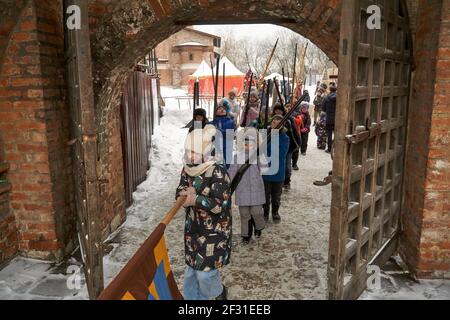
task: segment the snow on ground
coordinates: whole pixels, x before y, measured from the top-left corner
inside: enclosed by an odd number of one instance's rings
[[[416,280],[407,272],[403,271],[399,266],[404,264],[400,257],[397,256],[390,260],[383,267],[381,274],[381,279],[380,288],[368,289],[360,296],[359,300],[450,300],[450,281],[434,280]]]
[[[283,204],[281,212],[284,222],[280,225],[269,225],[262,238],[245,247],[241,245],[239,216],[237,209],[233,210],[234,226],[234,247],[231,265],[223,269],[224,282],[230,287],[230,299],[282,299],[325,298],[326,272],[330,193],[330,187],[320,188],[312,186],[312,182],[323,177],[331,169],[331,161],[325,153],[314,148],[314,138],[312,138],[309,156],[300,158],[301,171],[295,174],[291,193],[283,195]],[[184,139],[188,129],[181,129],[192,117],[187,101],[181,102],[181,111],[176,99],[166,99],[166,114],[154,138],[154,150],[152,156],[152,166],[147,181],[142,184],[134,194],[135,204],[129,209],[127,221],[110,241],[114,248],[109,255],[105,257],[105,280],[107,284],[138,248],[170,208],[174,201],[174,193],[179,180]],[[181,290],[183,285],[184,259],[183,235],[184,223],[184,215],[181,211],[166,230],[166,239],[174,274]],[[167,97],[184,95],[181,91],[164,88],[162,94]]]
[[[225,284],[230,288],[230,299],[322,299],[326,297],[326,273],[328,250],[328,231],[329,221],[330,187],[320,188],[312,186],[312,182],[325,176],[331,168],[331,160],[329,156],[315,148],[315,139],[312,134],[310,150],[307,156],[300,159],[301,171],[294,173],[292,189],[288,194],[283,194],[283,204],[280,213],[284,222],[279,225],[269,224],[261,239],[253,242],[248,246],[241,246],[239,214],[236,207],[233,211],[233,221],[234,247],[232,255],[232,263],[224,269],[222,273]],[[116,247],[105,259],[105,277],[107,284],[156,226],[174,202],[174,193],[179,181],[179,174],[182,166],[180,162],[184,139],[188,130],[180,128],[191,119],[191,111],[186,102],[179,107],[174,99],[166,99],[167,113],[154,139],[155,148],[152,156],[153,166],[146,181],[142,184],[134,195],[135,203],[129,210],[127,221],[111,242]],[[184,215],[181,211],[166,230],[166,239],[173,270],[177,282],[182,290],[184,268],[184,249],[183,244]],[[165,88],[162,96],[180,96],[180,92]]]
[[[309,150],[306,157],[301,156],[299,164],[301,170],[293,173],[292,191],[283,194],[280,214],[283,220],[280,225],[269,224],[262,237],[245,246],[241,245],[239,216],[237,208],[233,208],[233,248],[231,264],[222,270],[223,281],[230,289],[229,299],[325,299],[328,249],[329,211],[331,196],[331,187],[316,187],[312,185],[314,180],[322,179],[331,168],[331,160],[329,156],[315,147],[316,139],[313,132],[310,136]],[[153,139],[152,165],[147,179],[134,194],[134,204],[127,212],[127,221],[106,242],[112,249],[104,258],[105,286],[109,283],[127,262],[159,223],[174,202],[174,196],[182,166],[183,144],[188,129],[182,129],[193,115],[187,99],[179,102],[174,98],[166,98],[166,114],[162,119]],[[88,299],[85,284],[78,290],[68,290],[66,283],[68,278],[65,274],[68,266],[76,261],[70,261],[58,266],[19,257],[13,260],[7,267],[0,271],[0,299]],[[400,283],[377,292],[366,292],[362,299],[397,299],[449,297],[450,283],[441,281],[404,284]],[[181,291],[183,286],[183,274],[185,269],[183,240],[184,214],[180,211],[166,231],[166,241],[175,278]],[[186,95],[184,91],[162,87],[162,97],[177,97]],[[308,88],[312,94],[315,88]]]

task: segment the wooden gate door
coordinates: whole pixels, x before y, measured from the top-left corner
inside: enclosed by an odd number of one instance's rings
[[[65,32],[66,52],[66,77],[68,88],[68,100],[70,107],[72,155],[72,161],[74,181],[74,195],[76,207],[78,224],[78,233],[81,251],[84,264],[84,271],[90,298],[95,299],[103,290],[102,242],[99,215],[99,184],[97,172],[97,134],[95,118],[90,45],[88,17],[88,5],[86,0],[64,0],[64,12],[67,13],[67,7],[76,6],[81,14],[81,29],[68,30],[67,25]]]
[[[369,276],[367,268],[370,264],[381,266],[396,250],[402,200],[402,184],[406,138],[406,126],[411,66],[412,61],[411,54],[412,49],[406,4],[404,0],[345,0],[342,7],[339,70],[338,99],[337,105],[335,151],[333,177],[328,280],[330,299],[357,299],[365,288]],[[367,20],[373,15],[368,12],[368,7],[375,4],[381,9],[381,29],[368,29]]]

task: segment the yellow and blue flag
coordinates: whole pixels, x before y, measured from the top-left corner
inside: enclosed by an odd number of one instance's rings
[[[164,233],[166,225],[161,223],[139,249],[136,253],[104,291],[98,299],[101,300],[182,300],[183,298],[176,284],[170,265],[164,237]]]

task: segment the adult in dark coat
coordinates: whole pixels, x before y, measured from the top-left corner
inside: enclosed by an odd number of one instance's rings
[[[322,112],[323,104],[325,97],[325,93],[327,89],[327,85],[326,84],[322,84],[318,90],[315,98],[313,102],[314,106],[314,126],[316,126],[318,121],[319,121],[321,112]]]
[[[303,92],[303,93],[305,96],[305,97],[304,101],[309,103],[311,102],[311,98],[308,90],[305,89]]]
[[[332,149],[335,126],[336,108],[337,90],[337,86],[333,83],[329,87],[330,93],[324,100],[322,109],[326,114],[326,119],[327,143],[328,147],[326,152],[331,154]]]

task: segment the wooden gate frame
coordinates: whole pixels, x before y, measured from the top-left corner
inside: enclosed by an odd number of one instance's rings
[[[88,291],[91,299],[97,298],[103,290],[103,251],[100,218],[100,203],[99,184],[97,168],[98,155],[97,148],[97,129],[95,115],[93,87],[91,50],[88,13],[88,0],[64,0],[64,12],[65,42],[66,80],[68,91],[68,102],[70,109],[70,118],[73,174],[74,178],[74,190],[77,219],[78,235],[83,262]],[[81,30],[69,30],[66,25],[67,18],[66,16],[67,8],[72,5],[80,7],[81,19]]]
[[[340,69],[336,121],[335,153],[333,175],[328,274],[329,299],[357,299],[366,287],[367,276],[367,266],[374,264],[380,266],[397,250],[402,200],[402,183],[406,144],[408,111],[412,65],[412,43],[406,4],[404,0],[345,0],[342,5],[339,68]],[[378,4],[382,9],[382,32],[359,29],[366,21],[369,15],[362,10],[372,4]],[[404,13],[402,18],[390,11],[391,6]],[[344,273],[350,268],[350,276]],[[374,70],[378,70],[378,76],[374,75]],[[374,46],[381,41],[384,45]],[[384,72],[389,67],[389,74]],[[365,38],[365,43],[359,38]]]

